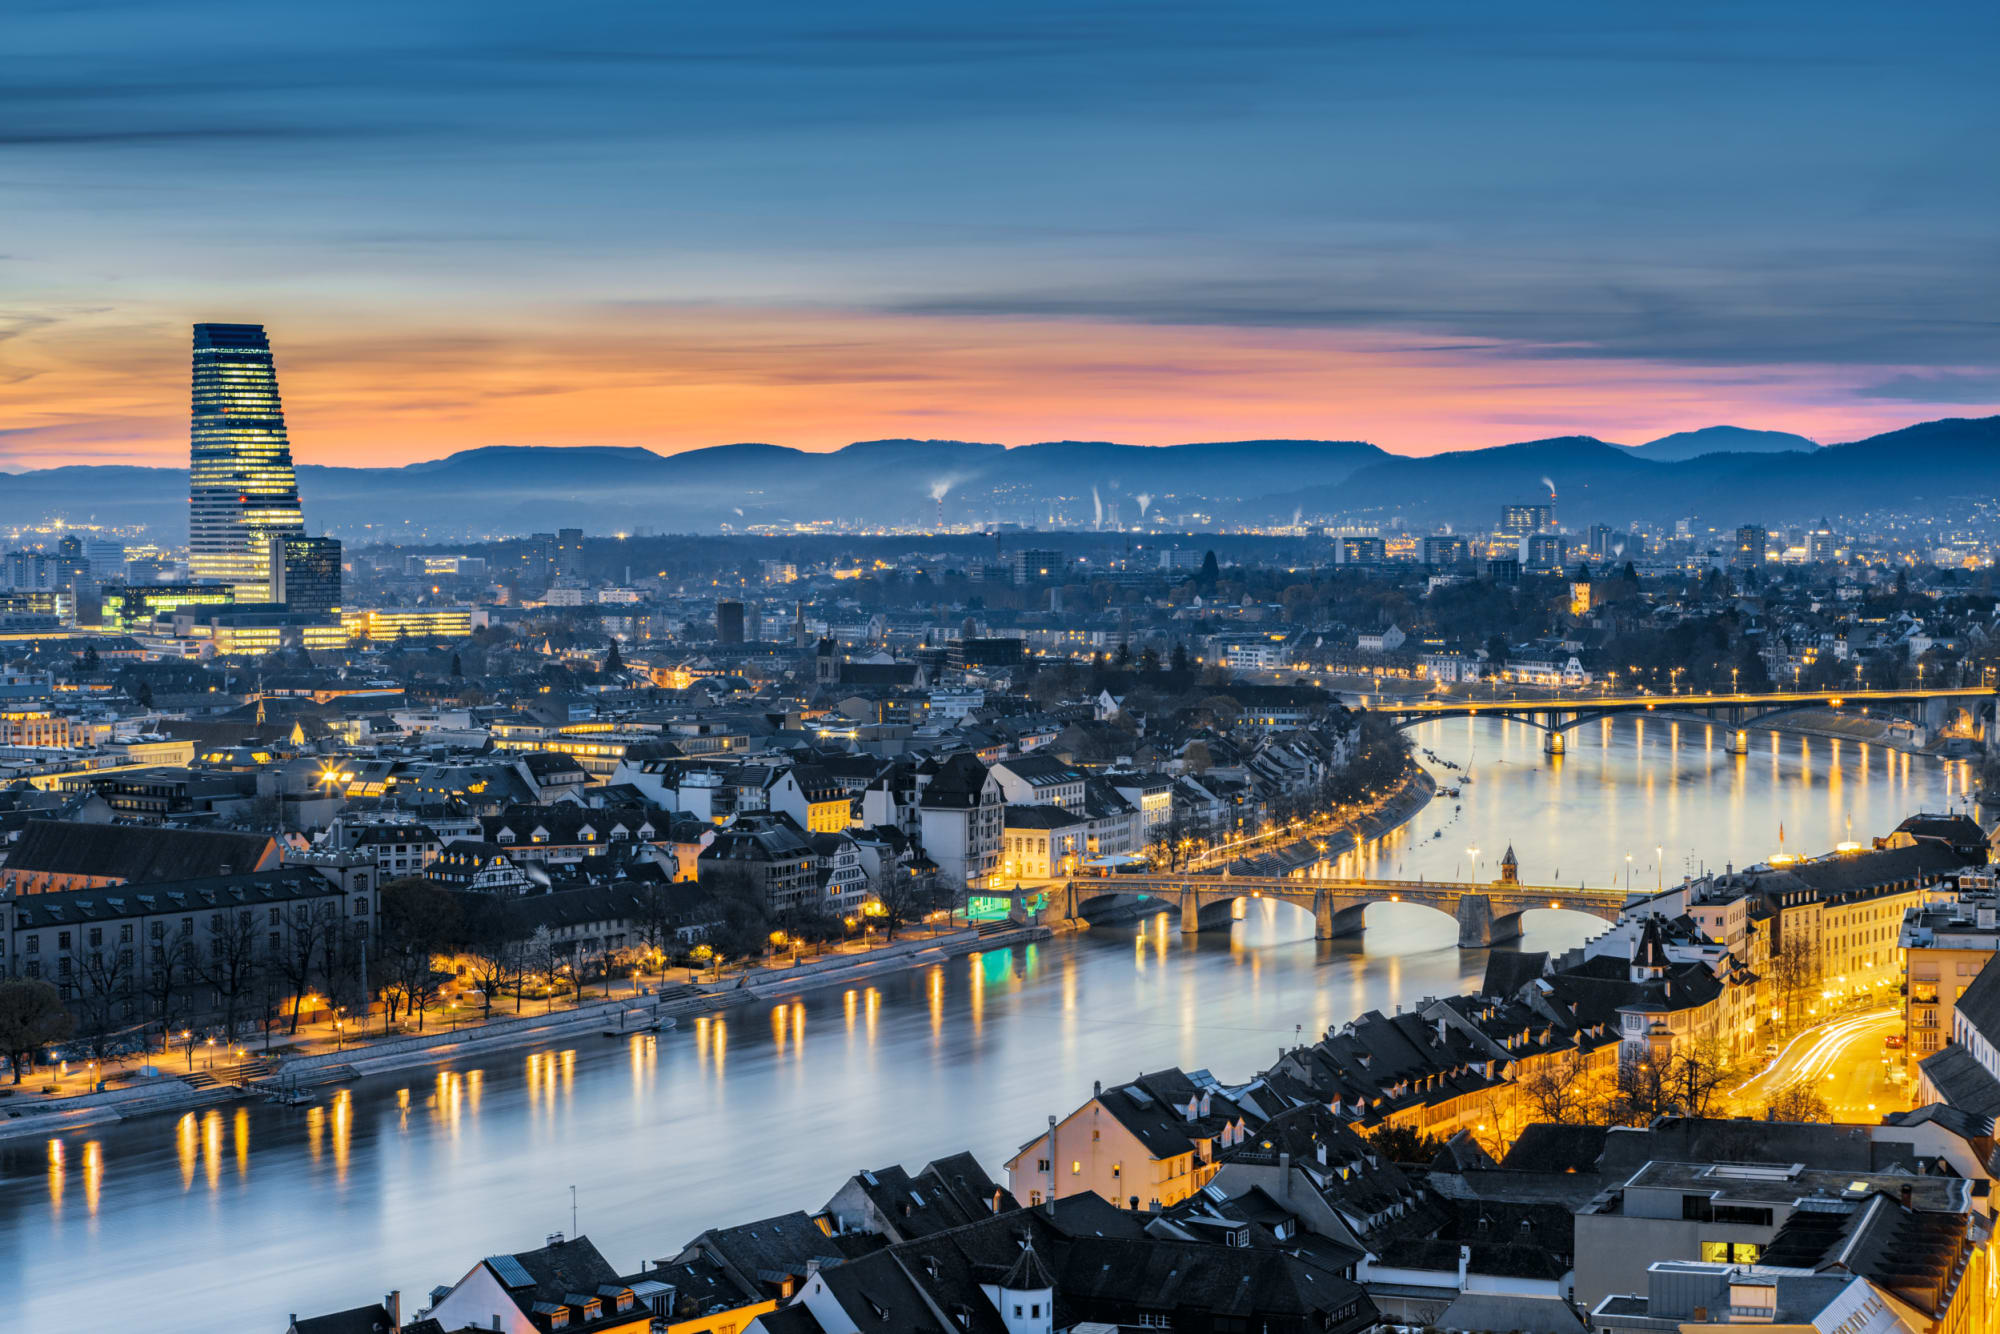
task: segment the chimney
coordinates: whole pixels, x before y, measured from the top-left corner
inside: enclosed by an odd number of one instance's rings
[[[387,1314],[389,1334],[399,1334],[402,1327],[400,1295],[400,1290],[392,1290],[383,1298],[383,1305]]]
[[[1900,1199],[1902,1207],[1906,1210],[1912,1209],[1913,1195],[1913,1185],[1904,1182],[1900,1190]]]
[[[1281,1152],[1278,1157],[1278,1165],[1281,1177],[1281,1198],[1287,1200],[1291,1199],[1292,1191],[1292,1166],[1291,1155],[1287,1152]]]

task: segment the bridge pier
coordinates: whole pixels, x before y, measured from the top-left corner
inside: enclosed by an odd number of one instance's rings
[[[1180,930],[1183,936],[1199,935],[1200,929],[1198,892],[1191,886],[1182,889],[1179,913],[1180,919]]]
[[[1315,923],[1315,940],[1332,940],[1335,935],[1334,911],[1331,897],[1324,887],[1315,890],[1313,908]]]
[[[1735,728],[1730,732],[1727,747],[1729,753],[1740,756],[1747,755],[1749,747],[1747,729],[1741,728]]]
[[[1462,948],[1483,948],[1491,945],[1493,937],[1493,913],[1490,899],[1484,895],[1467,893],[1459,895],[1456,910],[1459,932],[1458,944]]]
[[[1546,755],[1553,756],[1563,756],[1566,752],[1566,733],[1554,730],[1545,731],[1543,750]]]

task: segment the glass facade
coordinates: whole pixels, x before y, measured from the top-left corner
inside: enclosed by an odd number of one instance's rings
[[[325,613],[340,611],[342,582],[342,544],[337,539],[288,535],[273,536],[271,543],[271,601],[285,606],[288,610]]]
[[[196,324],[193,333],[191,452],[190,569],[195,580],[233,584],[238,602],[264,603],[270,599],[272,537],[303,533],[302,513],[269,341],[261,325]]]

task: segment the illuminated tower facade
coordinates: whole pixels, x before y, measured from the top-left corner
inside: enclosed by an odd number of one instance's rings
[[[190,571],[195,580],[232,584],[237,603],[270,601],[272,539],[304,534],[303,520],[269,341],[262,325],[196,324],[193,330],[191,454]]]

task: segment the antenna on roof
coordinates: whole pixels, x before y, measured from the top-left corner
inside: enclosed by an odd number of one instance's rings
[[[570,1187],[571,1200],[572,1224],[570,1236],[577,1236],[577,1208],[576,1187],[573,1183]]]

